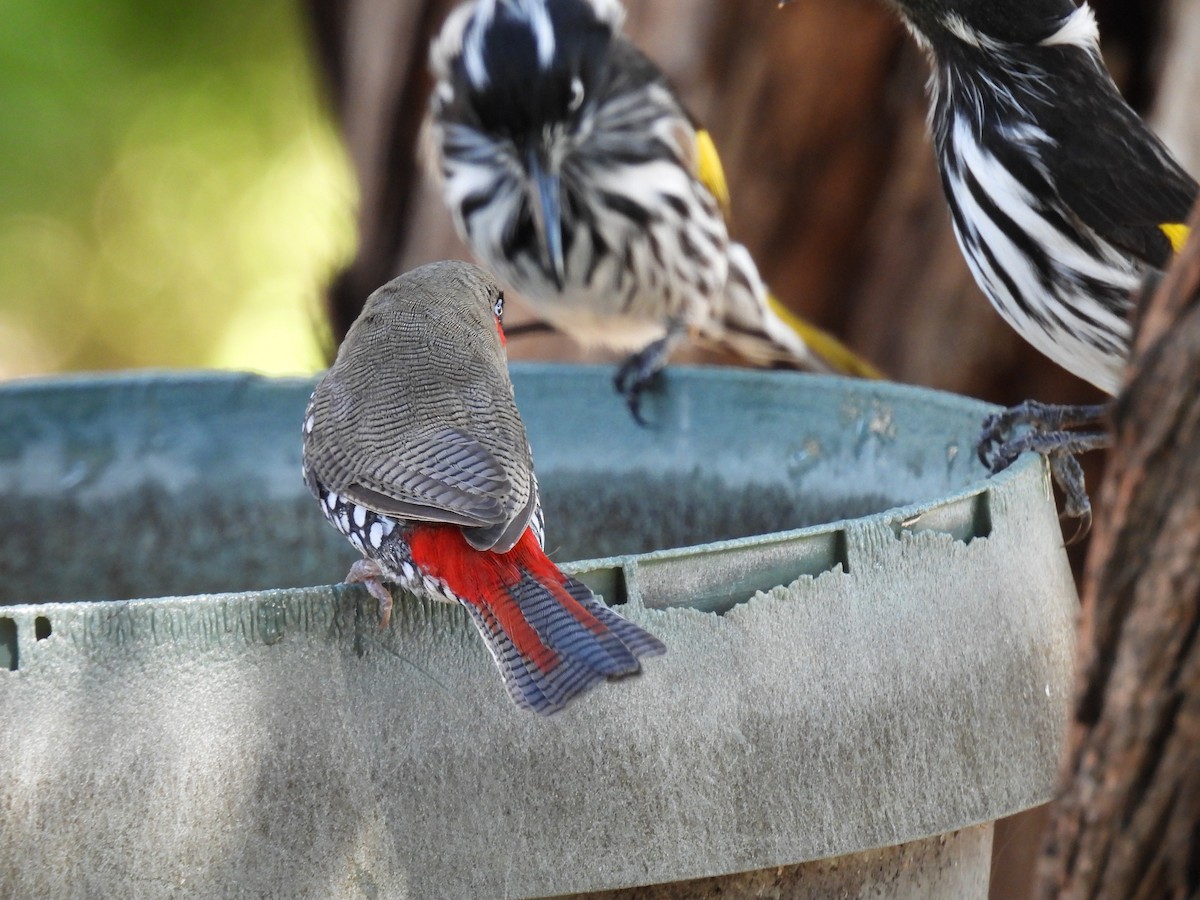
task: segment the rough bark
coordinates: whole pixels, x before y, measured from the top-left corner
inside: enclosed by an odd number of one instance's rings
[[[1117,439],[1099,504],[1106,514],[1098,520],[1084,581],[1077,702],[1064,772],[1065,790],[1052,811],[1041,883],[1042,896],[1184,898],[1200,892],[1200,770],[1195,761],[1200,742],[1200,408],[1200,242],[1193,242],[1183,253],[1142,316],[1134,359],[1114,416]],[[1191,224],[1200,228],[1200,211]]]
[[[1119,443],[1111,455],[1113,469],[1098,502],[1100,513],[1083,588],[1079,700],[1064,771],[1063,795],[1052,809],[1040,874],[1042,896],[1192,896],[1198,892],[1200,791],[1195,773],[1200,677],[1195,646],[1200,499],[1195,461],[1200,453],[1195,433],[1197,317],[1198,249],[1192,246],[1142,315],[1137,355],[1118,414]],[[1188,0],[1174,0],[1163,13],[1154,122],[1167,142],[1189,170],[1200,170],[1200,135],[1193,102],[1200,84],[1200,7]]]

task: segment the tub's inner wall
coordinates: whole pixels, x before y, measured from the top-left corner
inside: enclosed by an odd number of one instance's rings
[[[311,383],[229,375],[158,375],[10,386],[0,391],[0,593],[0,603],[117,599],[302,586],[339,581],[356,553],[324,520],[299,480],[300,422]],[[958,490],[984,474],[970,449],[985,407],[968,401],[886,385],[792,375],[680,369],[670,371],[664,392],[648,403],[649,429],[636,426],[615,394],[606,368],[517,366],[517,397],[530,432],[547,516],[548,548],[561,561],[617,555],[772,532],[870,514]]]

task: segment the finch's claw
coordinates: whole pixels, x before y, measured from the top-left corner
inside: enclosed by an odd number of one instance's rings
[[[378,602],[380,617],[380,630],[385,630],[389,625],[393,607],[393,602],[390,592],[381,580],[383,573],[379,565],[375,561],[364,558],[356,561],[351,567],[346,577],[345,583],[361,583]]]

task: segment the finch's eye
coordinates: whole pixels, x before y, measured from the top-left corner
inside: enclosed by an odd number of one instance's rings
[[[571,96],[568,105],[568,109],[571,113],[577,111],[583,104],[585,92],[583,84],[580,78],[576,77],[572,79],[570,87],[571,91]]]
[[[495,317],[502,322],[504,309],[504,295],[502,291],[500,291],[494,303],[493,309]]]

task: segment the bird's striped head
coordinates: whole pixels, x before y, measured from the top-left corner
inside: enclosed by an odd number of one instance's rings
[[[1077,7],[1073,0],[889,0],[921,45],[936,55],[954,53],[956,49],[990,47],[1071,45],[1090,50],[1096,46],[1098,38],[1094,16],[1086,3]]]
[[[548,125],[568,122],[577,115],[590,87],[604,65],[611,40],[620,27],[625,12],[617,0],[475,0],[453,11],[432,49],[432,65],[444,98],[468,105],[484,127],[519,139]]]
[[[625,14],[619,0],[475,0],[452,12],[431,50],[431,64],[437,83],[432,102],[435,122],[443,129],[444,152],[455,151],[460,169],[472,165],[476,174],[459,178],[472,195],[482,193],[471,182],[483,180],[485,167],[491,169],[492,194],[509,214],[496,221],[490,245],[513,239],[515,209],[528,208],[541,245],[544,267],[561,287],[565,270],[562,224],[563,204],[562,165],[596,109],[592,98],[606,79],[611,47]]]

